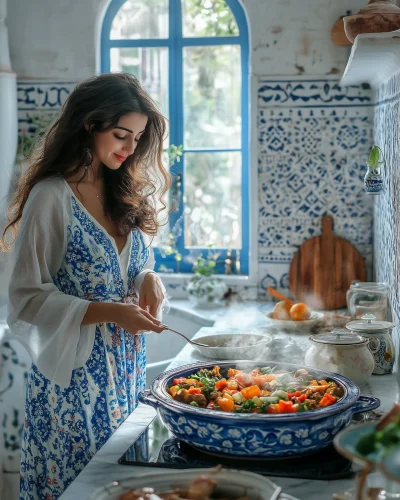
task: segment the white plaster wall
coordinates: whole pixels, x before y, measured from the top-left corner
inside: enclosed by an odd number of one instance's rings
[[[251,56],[252,72],[257,75],[289,75],[304,74],[315,75],[340,74],[343,70],[348,57],[349,48],[334,46],[330,38],[331,27],[340,15],[344,15],[349,8],[354,13],[366,4],[367,0],[242,0],[248,17],[251,36]],[[109,0],[8,0],[8,20],[11,56],[13,67],[19,78],[69,79],[83,79],[96,73],[97,51],[101,18]]]
[[[96,73],[96,63],[101,19],[108,0],[8,0],[8,19],[10,51],[13,69],[17,74],[19,79],[24,78],[30,79],[79,80],[92,76]]]
[[[331,40],[331,28],[338,18],[349,10],[355,13],[367,4],[367,0],[243,0],[249,21],[251,37],[251,52],[252,72],[257,75],[292,75],[301,74],[318,75],[339,74],[344,70],[349,54],[349,47],[336,47]]]

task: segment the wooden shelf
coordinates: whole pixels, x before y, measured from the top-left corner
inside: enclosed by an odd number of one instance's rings
[[[390,79],[394,74],[400,71],[400,29],[392,32],[384,33],[361,34],[357,36],[353,45],[349,59],[340,83],[342,86],[357,85],[364,83],[369,83],[372,87],[376,87]]]

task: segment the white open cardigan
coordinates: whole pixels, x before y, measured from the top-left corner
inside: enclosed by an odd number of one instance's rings
[[[25,205],[14,250],[14,266],[9,287],[9,298],[7,322],[13,335],[25,346],[33,362],[46,378],[64,388],[69,386],[73,369],[82,367],[89,357],[93,346],[96,325],[80,325],[90,303],[89,301],[61,292],[55,285],[52,278],[60,269],[67,245],[67,227],[73,216],[71,196],[75,196],[65,180],[60,177],[43,180],[34,186]],[[144,268],[135,279],[135,288],[139,291],[145,275],[154,269],[154,255],[152,249]],[[127,279],[127,269],[130,251],[131,236],[120,256],[121,273],[126,287]]]

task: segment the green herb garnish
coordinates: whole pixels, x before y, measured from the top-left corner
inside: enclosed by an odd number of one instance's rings
[[[235,412],[238,413],[248,413],[255,408],[258,407],[256,403],[252,400],[251,399],[246,401],[240,406],[242,407],[235,409]]]
[[[212,377],[210,372],[206,369],[202,369],[197,372],[197,374],[190,375],[190,379],[198,380],[200,382],[205,385],[200,389],[202,389],[202,393],[207,396],[213,392],[215,391],[215,385],[216,383],[219,379],[216,377]]]

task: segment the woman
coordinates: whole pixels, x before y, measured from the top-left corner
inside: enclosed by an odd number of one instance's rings
[[[19,227],[15,248],[15,264],[9,291],[9,327],[27,349],[33,362],[28,379],[21,467],[21,499],[56,499],[137,405],[137,395],[145,386],[145,346],[144,331],[162,332],[164,328],[155,316],[164,299],[162,282],[153,271],[154,259],[147,240],[158,232],[157,206],[170,185],[170,178],[162,163],[162,148],[166,127],[164,118],[135,78],[127,74],[106,74],[88,80],[77,86],[66,101],[59,118],[48,131],[29,168],[20,182],[13,200],[11,221],[6,229]]]

